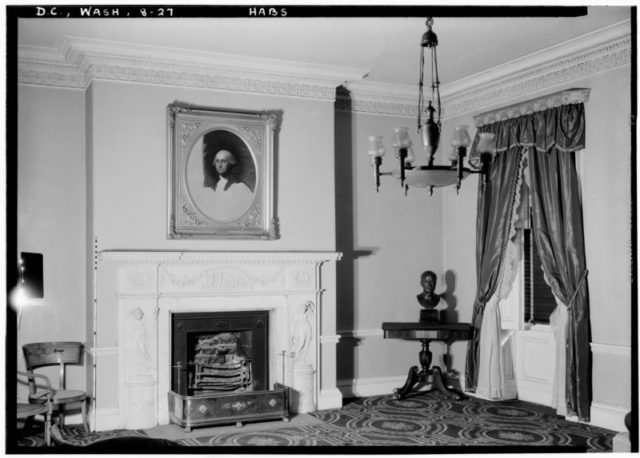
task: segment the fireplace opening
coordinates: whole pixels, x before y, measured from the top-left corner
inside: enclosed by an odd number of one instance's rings
[[[214,312],[180,313],[172,314],[172,331],[171,388],[177,395],[190,396],[207,393],[211,394],[238,393],[252,391],[266,390],[268,383],[268,311],[248,311],[246,312]]]

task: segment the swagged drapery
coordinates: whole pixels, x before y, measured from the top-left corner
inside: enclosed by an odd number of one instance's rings
[[[497,154],[492,167],[490,181],[483,192],[481,183],[478,190],[477,245],[477,290],[472,319],[474,330],[468,345],[465,377],[467,389],[474,391],[477,385],[481,325],[485,306],[495,292],[501,277],[516,193],[517,174],[520,157],[525,151],[528,156],[531,192],[532,222],[545,278],[557,299],[567,310],[566,349],[566,379],[565,394],[567,413],[585,421],[589,421],[591,398],[591,370],[589,309],[580,189],[575,165],[575,151],[584,148],[585,130],[584,103],[572,103],[481,126],[477,133],[490,132],[495,134]],[[478,135],[471,150],[473,155]]]

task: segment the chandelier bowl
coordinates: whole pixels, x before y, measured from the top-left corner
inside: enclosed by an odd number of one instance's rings
[[[433,187],[443,187],[457,184],[458,180],[458,171],[456,167],[441,165],[436,165],[432,166],[421,166],[410,169],[405,169],[405,183],[410,186],[422,188]],[[463,171],[463,179],[474,172],[465,168]],[[396,169],[392,173],[393,177],[400,178],[400,170]]]

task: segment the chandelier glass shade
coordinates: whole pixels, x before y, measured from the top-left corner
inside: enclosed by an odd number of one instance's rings
[[[399,168],[390,172],[380,171],[385,150],[382,136],[370,136],[368,153],[371,157],[377,192],[380,188],[380,176],[390,175],[400,180],[401,186],[406,193],[409,187],[428,188],[431,195],[434,188],[455,185],[458,191],[462,180],[473,173],[481,173],[483,177],[483,184],[486,184],[490,166],[495,149],[493,142],[493,134],[479,134],[479,140],[473,155],[469,158],[468,167],[464,167],[464,159],[471,142],[467,125],[456,126],[450,142],[452,150],[449,160],[451,165],[434,165],[434,156],[440,144],[441,128],[441,101],[439,87],[438,65],[436,49],[438,44],[438,37],[433,31],[433,18],[426,18],[427,31],[422,36],[421,42],[417,124],[418,133],[427,159],[427,165],[414,166],[415,158],[412,148],[412,143],[407,127],[395,127],[391,145],[399,162]],[[431,98],[425,103],[424,78],[427,59],[430,67],[430,78]]]

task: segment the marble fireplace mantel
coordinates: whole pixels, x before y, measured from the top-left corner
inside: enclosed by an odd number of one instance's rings
[[[97,254],[95,271],[94,341],[89,351],[94,367],[91,375],[94,397],[91,419],[95,430],[119,428],[135,429],[169,424],[168,400],[171,372],[171,317],[172,313],[265,310],[269,312],[269,387],[278,382],[291,387],[292,412],[305,412],[342,406],[342,396],[336,385],[336,263],[342,254],[333,252],[231,252],[103,251]]]

